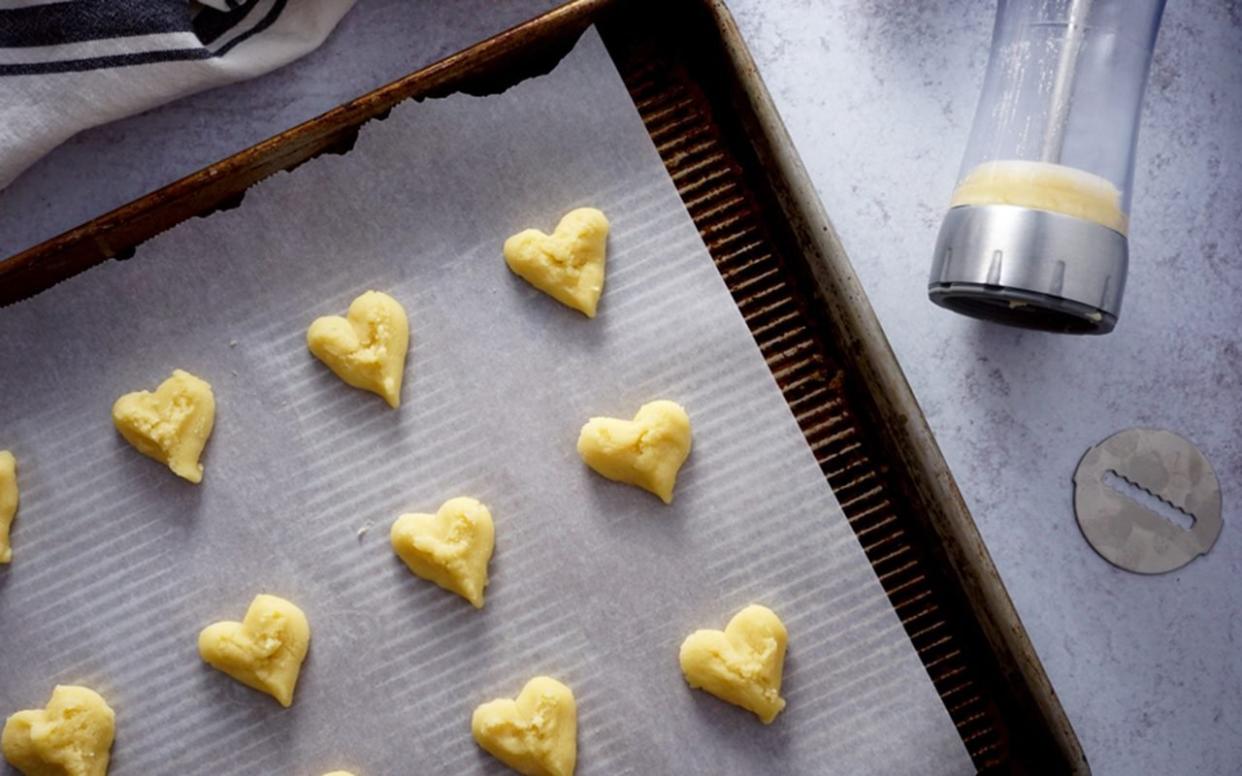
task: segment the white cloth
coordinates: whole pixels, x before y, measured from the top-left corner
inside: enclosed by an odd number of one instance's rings
[[[318,47],[353,4],[354,0],[25,0],[0,0],[0,189],[7,185],[34,161],[81,130],[131,115],[195,92],[266,73]]]

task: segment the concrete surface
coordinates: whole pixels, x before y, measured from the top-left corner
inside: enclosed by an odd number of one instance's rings
[[[1087,339],[1021,332],[961,319],[930,305],[924,293],[930,250],[960,162],[986,62],[994,4],[988,0],[733,0],[731,6],[972,510],[1006,583],[1098,774],[1242,774],[1242,682],[1239,509],[1242,492],[1242,252],[1242,4],[1235,0],[1185,0],[1169,3],[1142,121],[1131,237],[1132,267],[1122,319],[1115,334]],[[555,4],[552,0],[489,2],[362,0],[324,47],[284,70],[250,82],[194,97],[82,135],[56,151],[0,194],[0,254],[12,253]],[[1210,457],[1223,484],[1226,526],[1213,552],[1178,572],[1150,579],[1115,570],[1089,550],[1073,520],[1070,476],[1083,450],[1113,432],[1133,425],[1156,425],[1187,435]]]

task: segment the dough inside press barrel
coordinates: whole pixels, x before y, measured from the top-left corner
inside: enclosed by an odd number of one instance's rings
[[[953,194],[951,207],[966,205],[1014,205],[1064,214],[1098,223],[1122,234],[1127,232],[1128,220],[1121,208],[1121,191],[1107,179],[1070,166],[1043,162],[1016,160],[1001,160],[980,164],[970,171],[959,183]]]

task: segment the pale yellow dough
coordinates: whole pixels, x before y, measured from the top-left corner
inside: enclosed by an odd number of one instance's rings
[[[112,413],[114,424],[123,437],[141,453],[166,464],[177,475],[193,483],[201,482],[204,466],[198,461],[214,426],[215,402],[211,386],[205,381],[187,372],[178,369],[153,392],[141,391],[125,394],[114,403]]]
[[[10,538],[10,528],[15,517],[19,501],[19,492],[16,474],[16,460],[12,453],[6,450],[0,450],[0,564],[6,564],[10,562],[12,557]]]
[[[308,349],[341,379],[351,386],[378,394],[393,408],[400,406],[400,395],[409,340],[409,326],[405,310],[394,298],[381,292],[367,291],[352,302],[345,317],[327,316],[316,319],[307,330]]]
[[[393,549],[413,573],[463,597],[478,609],[484,605],[484,593],[488,580],[488,566],[494,547],[494,524],[488,508],[473,498],[459,497],[445,502],[435,514],[404,514],[393,523],[390,536]]]
[[[85,687],[57,684],[45,709],[19,711],[8,718],[0,738],[0,746],[7,761],[26,776],[105,776],[108,770],[110,754],[115,732],[115,714],[100,695]]]
[[[692,436],[689,416],[681,406],[671,401],[659,400],[643,405],[632,420],[599,417],[591,418],[581,429],[577,445],[578,452],[588,466],[608,479],[638,486],[656,495],[666,503],[671,503],[678,473],[691,450]]]
[[[572,691],[562,683],[541,675],[528,681],[516,699],[499,699],[483,704],[474,711],[471,723],[472,733],[478,745],[506,765],[525,776],[571,776],[575,769],[577,749],[577,710]]]
[[[344,771],[334,771],[323,775],[326,776],[355,776],[352,773]]]
[[[285,708],[291,705],[301,666],[307,654],[310,636],[309,624],[303,612],[289,601],[270,595],[258,595],[251,603],[242,622],[228,621],[218,622],[208,626],[199,634],[198,645],[200,656],[206,663],[248,686],[271,695]]]
[[[951,206],[968,205],[1016,205],[1059,213],[1095,222],[1123,234],[1127,233],[1128,221],[1121,208],[1121,193],[1111,182],[1104,178],[1073,167],[1043,162],[1016,160],[1002,160],[980,164],[969,172],[959,183],[953,195]]]
[[[605,273],[606,245],[610,223],[602,212],[593,208],[580,208],[571,211],[562,218],[551,236],[536,229],[527,229],[507,239],[502,249],[509,269],[532,285],[560,302],[593,318],[602,292]]]
[[[775,612],[759,605],[749,605],[734,616],[723,630],[698,630],[685,639],[680,650],[680,664],[687,682],[693,688],[701,688],[712,695],[753,712],[765,724],[770,724],[785,706],[785,700],[780,697],[784,658],[787,644],[787,630]]]

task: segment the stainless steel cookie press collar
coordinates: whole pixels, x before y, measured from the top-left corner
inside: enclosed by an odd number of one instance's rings
[[[1071,216],[1014,205],[959,206],[949,210],[941,226],[934,252],[928,290],[930,299],[937,305],[977,318],[1054,332],[1103,334],[1113,330],[1120,312],[1128,263],[1128,242],[1126,236],[1100,224]]]

